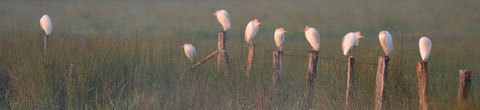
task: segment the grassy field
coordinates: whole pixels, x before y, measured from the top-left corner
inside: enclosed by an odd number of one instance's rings
[[[432,52],[429,59],[429,104],[431,109],[457,109],[458,69],[467,69],[473,71],[472,84],[468,101],[468,109],[480,109],[480,58],[480,1],[476,0],[453,1],[449,0],[428,1],[424,0],[407,0],[401,1],[387,0],[349,0],[345,1],[329,0],[307,0],[303,1],[289,0],[229,0],[225,1],[207,0],[202,1],[186,0],[151,1],[147,0],[126,1],[87,0],[56,1],[5,0],[0,2],[0,109],[58,109],[64,107],[68,109],[301,109],[305,82],[307,58],[307,52],[311,49],[301,30],[307,25],[317,28],[320,32],[321,40],[320,56],[335,59],[346,60],[340,49],[343,35],[351,31],[361,31],[366,38],[360,40],[360,45],[351,53],[360,62],[377,62],[377,57],[384,54],[378,42],[378,31],[387,30],[391,32],[395,45],[390,64],[404,67],[390,67],[386,86],[385,109],[418,109],[417,78],[415,68],[416,62],[421,61],[418,49],[418,39],[422,36],[428,36],[433,42]],[[313,109],[344,109],[344,104],[346,81],[346,63],[320,59],[313,101]],[[231,13],[232,27],[227,33],[227,52],[229,56],[231,72],[226,73],[217,69],[215,59],[183,75],[185,68],[190,64],[180,47],[185,43],[192,43],[197,49],[197,60],[209,54],[217,49],[216,36],[221,27],[212,14],[218,9],[226,9]],[[376,65],[358,64],[355,67],[355,88],[352,108],[357,109],[373,109]],[[272,53],[267,51],[274,50],[273,34],[276,27],[283,27],[288,31],[284,47],[284,54],[301,56],[287,56],[283,58],[284,82],[278,93],[274,93],[269,89],[272,75]],[[250,79],[246,79],[247,46],[244,42],[243,35],[246,24],[256,17],[262,22],[258,35],[254,40],[256,51],[253,74]],[[50,41],[48,54],[43,54],[43,33],[37,20],[44,14],[48,14],[52,19],[54,26]]]

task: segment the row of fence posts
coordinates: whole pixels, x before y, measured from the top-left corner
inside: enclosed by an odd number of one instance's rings
[[[387,56],[379,56],[377,65],[376,82],[375,98],[374,107],[375,110],[381,110],[385,95],[385,87],[387,80],[388,73],[388,69],[390,58]],[[315,86],[314,87],[317,71],[317,66],[319,58],[319,55],[317,51],[309,51],[307,68],[305,93],[304,94],[304,108],[308,109],[312,108],[312,101],[313,93]],[[417,62],[418,93],[419,97],[419,110],[428,110],[428,92],[427,88],[428,82],[428,62]],[[467,106],[466,103],[470,89],[471,81],[471,71],[465,70],[460,70],[459,73],[458,103],[461,109],[466,109]],[[347,72],[345,100],[345,109],[351,109],[351,100],[353,96],[354,86],[355,81],[353,77],[354,77],[354,66],[355,60],[353,56],[349,56],[347,60]],[[272,85],[276,83],[278,79],[281,80],[281,63],[283,52],[279,51],[273,51],[273,64]]]
[[[303,106],[306,110],[312,108],[312,99],[314,91],[318,65],[319,57],[319,51],[309,51],[306,78],[306,85],[304,95],[304,102]],[[387,56],[379,56],[378,58],[376,78],[375,84],[376,86],[375,93],[374,110],[381,110],[385,95],[385,87],[387,80],[388,73],[388,69],[390,58]],[[417,62],[418,93],[419,97],[419,110],[428,110],[428,92],[427,88],[428,82],[428,62]],[[218,49],[202,59],[187,69],[193,69],[199,66],[217,54],[217,65],[219,69],[228,70],[228,56],[225,48],[226,34],[225,30],[218,33]],[[466,109],[466,102],[470,89],[471,75],[471,71],[464,70],[460,70],[459,75],[458,102],[461,108]],[[351,109],[351,99],[353,98],[354,86],[353,88],[355,82],[354,77],[354,70],[355,58],[351,56],[347,58],[347,72],[345,100],[345,109]],[[272,81],[271,88],[277,87],[282,81],[283,70],[282,65],[282,57],[284,53],[278,50],[272,51],[273,59],[273,67]],[[249,49],[248,54],[247,65],[247,69],[246,74],[248,79],[252,74],[253,69],[254,55],[255,45],[250,43],[248,47]]]

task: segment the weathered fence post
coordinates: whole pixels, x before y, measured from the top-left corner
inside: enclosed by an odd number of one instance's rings
[[[317,68],[318,59],[319,55],[318,51],[309,51],[309,57],[308,61],[307,70],[306,81],[307,79],[306,85],[306,89],[304,95],[304,109],[310,109],[312,105],[311,103],[314,89],[314,82],[316,78]]]
[[[252,66],[254,59],[254,53],[255,45],[253,44],[249,44],[249,49],[247,67],[247,77],[249,78],[251,76],[253,68],[253,64]]]
[[[74,65],[72,62],[69,67],[69,70],[68,77],[72,77]]]
[[[470,92],[471,76],[471,71],[465,70],[459,70],[459,81],[458,96],[458,101],[460,108],[465,109],[466,109],[466,102],[468,98],[469,90]]]
[[[57,98],[59,110],[65,110],[66,108],[66,86],[67,88],[66,83],[66,78],[64,77],[63,76],[59,71],[57,74],[57,90],[58,90],[57,92],[58,96]]]
[[[419,89],[418,87],[419,101],[419,110],[427,110],[428,108],[427,98],[428,98],[427,90],[428,80],[428,63],[426,62],[418,62],[417,65],[417,71],[418,81]]]
[[[282,56],[283,52],[281,51],[273,51],[273,68],[274,70],[272,76],[272,87],[278,86],[277,85],[277,83],[281,83],[282,75]]]
[[[225,43],[227,38],[226,36],[226,32],[224,31],[222,31],[218,33],[218,50],[220,50],[220,51],[217,57],[217,64],[218,68],[224,68],[228,66],[228,56],[225,50]]]
[[[71,83],[72,83],[71,81],[73,80],[72,76],[74,73],[73,74],[74,70],[74,65],[72,62],[69,67],[68,73],[67,77],[65,81],[65,102],[70,102],[69,96],[73,95],[72,94]],[[69,108],[68,106],[72,105],[70,104],[72,103],[66,103],[65,106],[65,108]]]
[[[388,73],[388,69],[389,57],[387,56],[379,56],[378,65],[376,76],[376,82],[375,99],[375,105],[374,110],[381,110],[382,108],[382,102],[384,98],[384,94],[385,92],[384,87],[385,89],[385,84]]]
[[[182,79],[183,78],[183,74],[185,74],[187,72],[189,71],[187,70],[193,69],[199,66],[208,60],[212,58],[219,53],[220,53],[220,50],[217,50],[215,51],[203,58],[193,65],[186,68],[184,73],[181,75]]]
[[[48,37],[50,36],[46,35],[44,37],[44,54],[46,55],[48,51]]]
[[[352,100],[349,100],[353,97],[352,95],[353,91],[354,79],[353,80],[354,74],[354,69],[353,71],[355,60],[353,56],[350,56],[348,59],[348,63],[347,67],[348,65],[347,74],[347,83],[346,90],[345,105],[345,109],[349,109],[350,107],[350,101]]]

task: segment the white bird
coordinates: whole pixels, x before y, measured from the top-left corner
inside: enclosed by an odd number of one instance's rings
[[[350,32],[345,35],[343,39],[342,46],[343,50],[343,54],[346,56],[351,50],[357,46],[358,46],[359,42],[359,39],[364,37],[364,35],[363,37],[359,31],[355,32]]]
[[[246,27],[245,34],[245,40],[247,43],[251,43],[253,38],[255,37],[259,29],[259,24],[261,24],[257,19],[253,19],[255,20],[250,21]]]
[[[193,62],[194,60],[195,55],[196,57],[196,51],[195,47],[191,44],[184,44],[183,46],[185,54],[188,59]]]
[[[229,13],[225,10],[223,9],[221,10],[217,10],[214,15],[215,16],[217,17],[218,21],[222,26],[224,30],[225,31],[229,29],[231,25]]]
[[[285,28],[280,27],[282,28],[278,28],[275,30],[274,37],[275,44],[280,52],[281,51],[282,51],[284,41],[285,37],[285,32],[287,32],[283,29]]]
[[[419,48],[420,54],[421,56],[423,61],[426,61],[428,58],[430,54],[432,46],[432,42],[431,41],[428,37],[424,36],[420,38],[419,43]]]
[[[320,38],[319,33],[316,29],[309,26],[306,26],[304,32],[305,30],[305,36],[308,41],[312,47],[314,49],[312,50],[318,51],[320,47]]]
[[[379,34],[379,40],[382,47],[384,51],[387,56],[392,52],[393,48],[393,40],[390,33],[387,31],[381,31]]]
[[[42,16],[40,20],[40,24],[43,30],[45,31],[46,35],[49,35],[51,33],[52,29],[52,22],[49,16],[45,14],[45,15]]]

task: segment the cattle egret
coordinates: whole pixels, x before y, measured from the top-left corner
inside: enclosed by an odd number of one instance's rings
[[[285,28],[278,28],[275,30],[274,37],[275,45],[276,45],[278,50],[281,51],[282,51],[284,41],[285,37],[285,32],[287,32],[283,29]]]
[[[382,47],[384,51],[387,56],[392,52],[393,48],[393,40],[390,33],[387,31],[381,31],[379,34],[379,40]]]
[[[314,49],[312,50],[318,51],[320,47],[320,38],[319,33],[316,29],[309,26],[306,26],[304,32],[305,30],[305,36],[308,41],[312,47]]]
[[[345,35],[343,39],[342,46],[343,50],[343,54],[346,56],[351,50],[357,46],[358,46],[359,42],[359,39],[365,37],[360,35],[362,34],[358,31],[356,32],[350,32]]]
[[[231,25],[229,13],[225,10],[223,9],[221,10],[217,10],[214,15],[215,16],[217,17],[218,21],[222,26],[224,30],[225,31],[229,29]]]
[[[52,22],[49,16],[45,14],[45,15],[42,16],[40,20],[40,24],[43,30],[45,31],[46,35],[49,35],[51,33],[52,29]]]
[[[183,46],[185,54],[188,59],[193,62],[194,60],[195,54],[196,56],[196,51],[195,47],[191,44],[184,44]]]
[[[419,42],[419,46],[420,54],[422,58],[423,61],[426,61],[428,58],[431,51],[432,46],[432,42],[431,41],[428,37],[424,36],[420,38]]]
[[[251,44],[252,42],[252,40],[256,35],[259,29],[259,24],[261,24],[257,19],[253,19],[255,20],[250,21],[246,27],[245,34],[245,38],[246,42]]]

